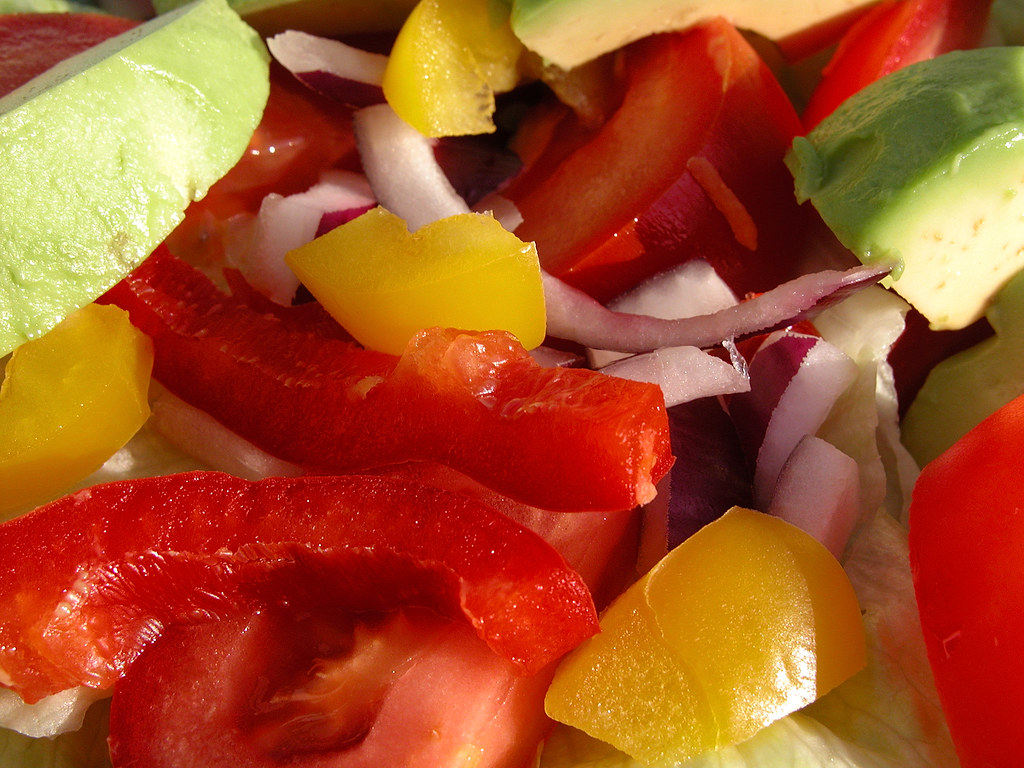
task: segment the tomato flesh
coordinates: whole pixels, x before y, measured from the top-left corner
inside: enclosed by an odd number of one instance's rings
[[[4,554],[0,583],[0,676],[28,702],[81,683],[105,689],[120,676],[146,643],[164,627],[255,610],[276,600],[315,601],[343,610],[380,610],[410,602],[424,604],[471,623],[494,651],[529,673],[544,667],[597,628],[592,599],[581,579],[546,542],[494,510],[461,495],[381,477],[348,476],[268,479],[254,483],[218,473],[193,473],[107,484],[80,491],[0,526],[0,549]]]
[[[910,558],[925,640],[939,694],[962,765],[966,768],[1018,765],[1019,759],[1020,696],[1024,686],[1024,517],[1021,512],[1024,489],[1019,462],[1024,449],[1024,398],[1017,398],[990,416],[939,457],[925,466],[916,484],[910,508]]]
[[[539,703],[551,675],[523,676],[486,646],[469,626],[420,609],[352,615],[279,607],[253,615],[170,630],[145,650],[116,685],[111,712],[110,739],[112,764],[148,768],[254,768],[285,764],[312,768],[396,765],[427,768],[472,764],[481,767],[526,765],[548,725]]]
[[[0,15],[0,96],[5,95],[63,60],[94,46],[137,25],[137,21],[99,13],[16,13]]]

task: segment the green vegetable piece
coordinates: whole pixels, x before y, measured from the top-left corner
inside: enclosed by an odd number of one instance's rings
[[[946,359],[934,367],[907,412],[902,425],[903,442],[921,467],[938,456],[985,418],[1000,407],[1024,392],[1024,272],[1017,274],[999,294],[985,315],[995,332],[994,336]]]
[[[1024,48],[987,48],[948,54],[904,68],[858,92],[805,137],[797,138],[787,159],[800,201],[809,199],[842,242],[864,262],[895,262],[892,286],[938,329],[961,329],[980,317],[993,297],[1024,264],[1024,70]]]
[[[268,56],[260,38],[221,0],[199,0],[173,13],[152,20],[65,61],[0,99],[0,176],[5,191],[0,199],[0,355],[50,329],[69,313],[95,299],[139,263],[182,221],[184,210],[239,160],[261,117],[269,89]]]
[[[229,4],[248,23],[266,36],[287,30],[299,30],[323,36],[336,36],[393,31],[397,30],[418,0],[228,0]],[[157,13],[164,13],[184,5],[189,0],[152,0]]]
[[[514,32],[527,47],[563,69],[569,69],[650,34],[683,29],[716,16],[724,17],[738,27],[756,32],[770,39],[777,40],[801,33],[842,14],[870,4],[869,0],[818,0],[812,3],[800,0],[780,3],[744,0],[512,0],[511,24]]]

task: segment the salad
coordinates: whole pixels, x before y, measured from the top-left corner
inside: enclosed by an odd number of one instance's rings
[[[795,4],[769,14],[755,4],[638,2],[628,13],[603,0],[433,0],[322,4],[160,0],[93,7],[0,2],[0,130],[0,173],[32,181],[30,227],[0,210],[6,241],[1,340],[10,350],[0,401],[6,448],[0,448],[0,764],[11,768],[222,765],[585,766],[1011,766],[1015,686],[1013,589],[996,588],[1019,546],[1004,494],[973,492],[994,445],[1008,468],[1018,450],[1013,383],[959,431],[900,433],[914,398],[958,411],[944,372],[965,354],[1012,358],[1016,285],[1011,274],[960,327],[940,331],[899,291],[901,264],[856,253],[814,194],[802,204],[793,190],[815,138],[843,131],[861,95],[920,62],[1022,41],[1013,3],[937,0]],[[75,237],[75,258],[21,259],[19,248],[49,248],[41,230]],[[52,147],[23,172],[18,157],[43,135]],[[65,199],[56,165],[90,178]],[[87,211],[51,227],[67,198]],[[132,222],[113,240],[105,228],[121,211]],[[60,141],[97,141],[77,160]],[[103,182],[108,138],[119,163]],[[62,111],[87,98],[72,127]],[[979,661],[1003,641],[998,663]]]

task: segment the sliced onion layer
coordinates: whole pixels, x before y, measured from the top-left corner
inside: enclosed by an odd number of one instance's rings
[[[837,559],[841,557],[859,517],[860,485],[859,468],[856,461],[826,441],[812,435],[808,435],[801,439],[783,466],[768,511],[804,530],[828,548]]]
[[[289,29],[267,39],[267,46],[273,56],[301,82],[313,90],[341,103],[359,107],[382,103],[384,99],[381,83],[388,56],[363,50],[335,40]]]
[[[863,287],[876,284],[891,268],[872,265],[856,267],[843,271],[830,270],[804,275],[731,307],[697,317],[668,320],[611,311],[581,291],[548,274],[544,275],[549,335],[576,342],[592,348],[634,353],[651,351],[665,346],[694,346],[705,348],[718,344],[727,339],[738,338],[786,327],[811,317]]]

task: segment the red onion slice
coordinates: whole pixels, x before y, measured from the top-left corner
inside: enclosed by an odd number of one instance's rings
[[[827,442],[812,435],[808,435],[801,439],[783,466],[768,511],[806,531],[828,548],[837,559],[841,558],[851,534],[860,516],[860,486],[859,467],[855,460]]]
[[[311,241],[321,232],[324,215],[341,211],[343,217],[351,218],[350,211],[364,211],[375,203],[368,184],[362,176],[348,171],[331,171],[324,174],[320,182],[304,192],[288,196],[269,194],[263,199],[259,212],[252,222],[249,237],[235,242],[228,254],[229,261],[238,268],[252,286],[277,303],[290,304],[300,282],[284,261],[286,253]]]
[[[817,337],[784,331],[761,347],[750,362],[751,392],[733,396],[729,399],[729,409],[748,455],[756,457],[754,477],[754,502],[758,509],[767,509],[783,466],[796,446],[804,436],[815,433],[825,420],[839,396],[853,383],[859,373],[856,364],[839,349]]]
[[[412,232],[435,220],[470,211],[469,207],[456,191],[440,167],[434,155],[434,140],[426,137],[403,120],[385,103],[357,110],[353,116],[353,127],[364,171],[378,202],[391,212],[404,219]]]
[[[694,259],[683,263],[650,278],[608,304],[608,308],[616,312],[667,319],[675,319],[709,314],[737,304],[737,297],[707,261]],[[600,368],[624,357],[623,353],[606,350],[590,349],[588,354],[592,367]]]
[[[751,473],[733,422],[716,398],[705,398],[668,409],[672,450],[677,459],[671,470],[667,515],[667,546],[673,548],[704,526],[719,517],[734,505],[749,507],[753,505]]]
[[[577,342],[587,347],[624,352],[646,352],[666,346],[694,346],[705,348],[732,339],[785,327],[812,316],[865,286],[875,284],[891,270],[888,266],[869,265],[838,271],[830,270],[804,275],[736,305],[702,316],[670,320],[611,311],[581,291],[548,274],[543,275],[547,307],[548,333],[554,337]]]
[[[347,105],[359,107],[382,103],[385,99],[381,85],[388,56],[359,49],[336,40],[317,36],[300,31],[288,30],[267,39],[267,46],[273,56],[301,82],[316,92]]]

